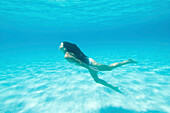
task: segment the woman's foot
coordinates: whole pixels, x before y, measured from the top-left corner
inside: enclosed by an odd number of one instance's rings
[[[138,62],[130,58],[126,61],[128,61],[128,63],[136,63]]]

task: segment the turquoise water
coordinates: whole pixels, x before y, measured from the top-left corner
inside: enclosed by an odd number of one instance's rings
[[[131,0],[117,1],[104,0],[92,1],[88,0],[84,1],[76,0],[25,0],[21,1],[17,0],[1,0],[0,3],[0,112],[5,113],[142,113],[165,113],[170,112],[170,41],[170,0],[158,0],[137,1]],[[114,85],[118,85],[125,94],[123,95],[99,84],[95,83],[87,70],[83,68],[70,63],[65,60],[63,54],[57,49],[62,41],[67,41],[76,43],[85,54],[100,63],[109,64],[116,62],[120,62],[131,58],[135,59],[138,63],[125,65],[108,72],[99,72],[98,77]]]

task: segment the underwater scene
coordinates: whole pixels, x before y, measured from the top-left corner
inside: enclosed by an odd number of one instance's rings
[[[169,113],[170,111],[170,6],[170,0],[110,0],[31,0],[0,0],[0,113]],[[109,84],[119,87],[122,93],[120,93],[96,81],[88,69],[81,66],[75,65],[75,62],[70,63],[59,47],[63,41],[69,42],[75,44],[88,58],[92,58],[98,63],[109,65],[115,63],[125,62],[130,58],[138,62],[119,66],[109,71],[98,71],[97,76]],[[90,61],[86,65],[90,67]]]

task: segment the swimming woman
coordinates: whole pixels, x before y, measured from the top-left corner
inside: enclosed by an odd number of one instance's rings
[[[105,81],[97,77],[99,76],[96,74],[100,71],[110,71],[115,68],[119,67],[126,64],[133,63],[137,63],[137,62],[131,59],[129,59],[126,61],[121,62],[117,63],[114,63],[110,65],[101,64],[96,62],[96,61],[91,58],[88,57],[77,47],[78,46],[69,42],[62,42],[59,47],[59,50],[63,52],[65,54],[64,58],[69,62],[74,63],[77,65],[81,66],[89,70],[90,73],[95,82],[101,84],[114,90],[120,93],[122,93],[117,86],[113,86]]]

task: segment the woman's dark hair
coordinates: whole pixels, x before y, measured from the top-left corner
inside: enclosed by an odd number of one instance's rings
[[[63,47],[67,49],[67,52],[71,52],[75,54],[78,59],[85,63],[87,63],[87,56],[76,46],[78,45],[68,42],[64,41],[63,43]]]

